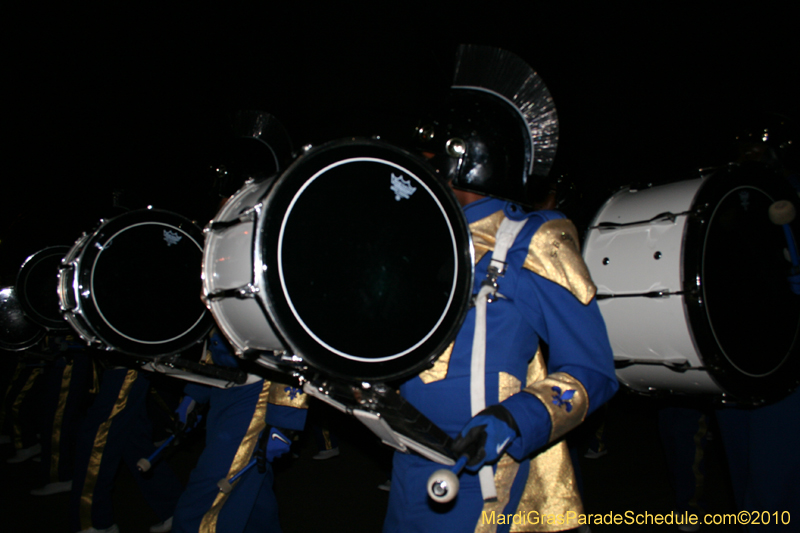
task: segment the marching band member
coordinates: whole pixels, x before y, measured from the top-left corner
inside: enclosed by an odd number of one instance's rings
[[[79,434],[76,447],[75,468],[69,513],[71,531],[115,533],[119,530],[113,518],[112,493],[115,476],[122,461],[129,468],[146,501],[163,523],[171,517],[183,486],[165,461],[158,462],[145,476],[139,472],[137,464],[140,459],[149,455],[155,450],[152,437],[152,425],[147,413],[146,402],[150,383],[143,372],[122,366],[114,366],[103,370],[98,393],[88,412]]]
[[[439,466],[419,456],[395,452],[385,533],[426,531],[559,531],[578,527],[577,522],[511,523],[503,518],[521,512],[521,516],[580,515],[582,505],[567,447],[562,437],[614,394],[618,387],[607,331],[594,298],[595,288],[579,252],[576,228],[557,211],[526,211],[523,206],[537,203],[527,192],[543,182],[551,164],[557,141],[557,120],[552,99],[540,78],[521,59],[503,50],[474,46],[460,47],[454,83],[442,112],[431,125],[419,128],[420,147],[453,188],[467,218],[475,245],[475,302],[453,344],[438,359],[432,368],[401,385],[401,395],[456,440],[454,449],[470,457],[455,500],[442,505],[427,498],[426,480]]]

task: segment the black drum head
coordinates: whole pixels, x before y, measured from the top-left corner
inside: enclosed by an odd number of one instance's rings
[[[21,307],[14,287],[1,287],[0,292],[0,349],[11,351],[22,351],[33,346],[44,337],[45,333],[44,329],[26,317]]]
[[[694,204],[704,212],[691,222],[686,231],[685,289],[695,296],[687,299],[687,309],[696,343],[705,363],[720,386],[738,401],[756,404],[782,398],[800,382],[800,296],[792,292],[787,278],[791,265],[785,254],[787,243],[783,228],[771,222],[767,209],[777,200],[796,200],[797,196],[783,179],[761,166],[736,166],[719,171],[703,184]],[[800,235],[796,220],[791,226],[796,236]]]
[[[201,230],[189,220],[171,212],[148,209],[126,213],[106,222],[87,240],[79,260],[80,307],[84,320],[107,347],[130,355],[153,356],[177,353],[200,341],[211,328],[213,319],[200,300],[203,239]]]
[[[48,330],[67,331],[71,329],[61,313],[58,294],[58,273],[61,261],[70,250],[70,246],[53,246],[41,250],[28,257],[23,264],[17,276],[16,287],[18,297],[21,305],[28,318]]]
[[[465,220],[451,192],[423,162],[395,147],[376,141],[358,140],[332,143],[312,151],[300,158],[279,180],[267,198],[261,233],[269,314],[292,349],[318,370],[347,380],[384,381],[410,376],[424,369],[456,335],[469,301],[472,283],[471,245]]]

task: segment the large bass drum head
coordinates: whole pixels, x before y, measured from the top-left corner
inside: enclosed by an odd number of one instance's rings
[[[383,142],[368,140],[349,140],[326,144],[303,155],[285,172],[268,196],[256,246],[261,250],[269,316],[291,349],[319,371],[348,380],[383,381],[411,376],[428,366],[455,336],[468,306],[472,284],[471,244],[468,229],[460,208],[450,190],[416,157]]]
[[[26,259],[17,275],[16,288],[20,304],[28,317],[36,323],[50,330],[65,331],[72,329],[64,318],[60,309],[58,291],[58,270],[64,257],[70,250],[70,246],[52,246],[39,251]]]
[[[203,241],[202,232],[194,223],[179,215],[165,211],[147,209],[126,213],[106,222],[87,240],[79,260],[78,276],[80,307],[84,319],[106,347],[123,353],[139,356],[152,356],[178,353],[202,339],[214,322],[201,301],[201,272]]]
[[[782,227],[772,223],[768,215],[769,206],[777,200],[796,200],[797,196],[784,180],[764,167],[747,165],[727,168],[719,171],[701,187],[694,204],[703,214],[690,223],[686,231],[684,284],[686,292],[696,296],[687,300],[687,311],[696,343],[705,363],[720,386],[738,400],[755,403],[782,398],[800,382],[800,297],[792,292],[787,277],[792,266],[787,257],[787,241]],[[790,226],[797,239],[799,226],[796,219]]]
[[[44,329],[26,317],[21,307],[14,287],[1,287],[0,292],[0,349],[11,351],[21,351],[32,347],[44,337],[45,333]]]

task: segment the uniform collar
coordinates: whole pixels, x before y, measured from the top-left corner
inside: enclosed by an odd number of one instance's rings
[[[506,201],[490,197],[486,197],[469,204],[463,208],[468,224],[482,219],[498,211],[502,210],[507,218],[514,220],[519,220],[526,217],[526,213],[519,205]]]

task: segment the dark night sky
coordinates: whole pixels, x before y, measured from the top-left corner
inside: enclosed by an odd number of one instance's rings
[[[41,13],[23,8],[6,16],[7,41],[4,83],[11,93],[4,98],[4,164],[0,254],[3,272],[13,272],[23,256],[51,244],[70,244],[102,216],[111,216],[111,190],[125,188],[133,208],[151,204],[197,218],[202,224],[214,214],[207,211],[208,164],[213,163],[233,111],[244,108],[269,110],[285,124],[297,146],[355,135],[386,134],[448,85],[453,51],[459,42],[499,46],[519,54],[542,76],[555,98],[562,127],[556,171],[567,172],[579,185],[600,195],[631,181],[678,177],[699,166],[724,162],[726,145],[736,126],[755,112],[770,111],[797,116],[797,63],[796,15],[771,7],[737,11],[706,8],[677,9],[674,3],[642,3],[637,7],[552,7],[553,3],[467,0],[415,9],[413,3],[351,2],[312,8],[302,3],[235,10],[193,5],[191,12],[171,7],[70,9]]]

